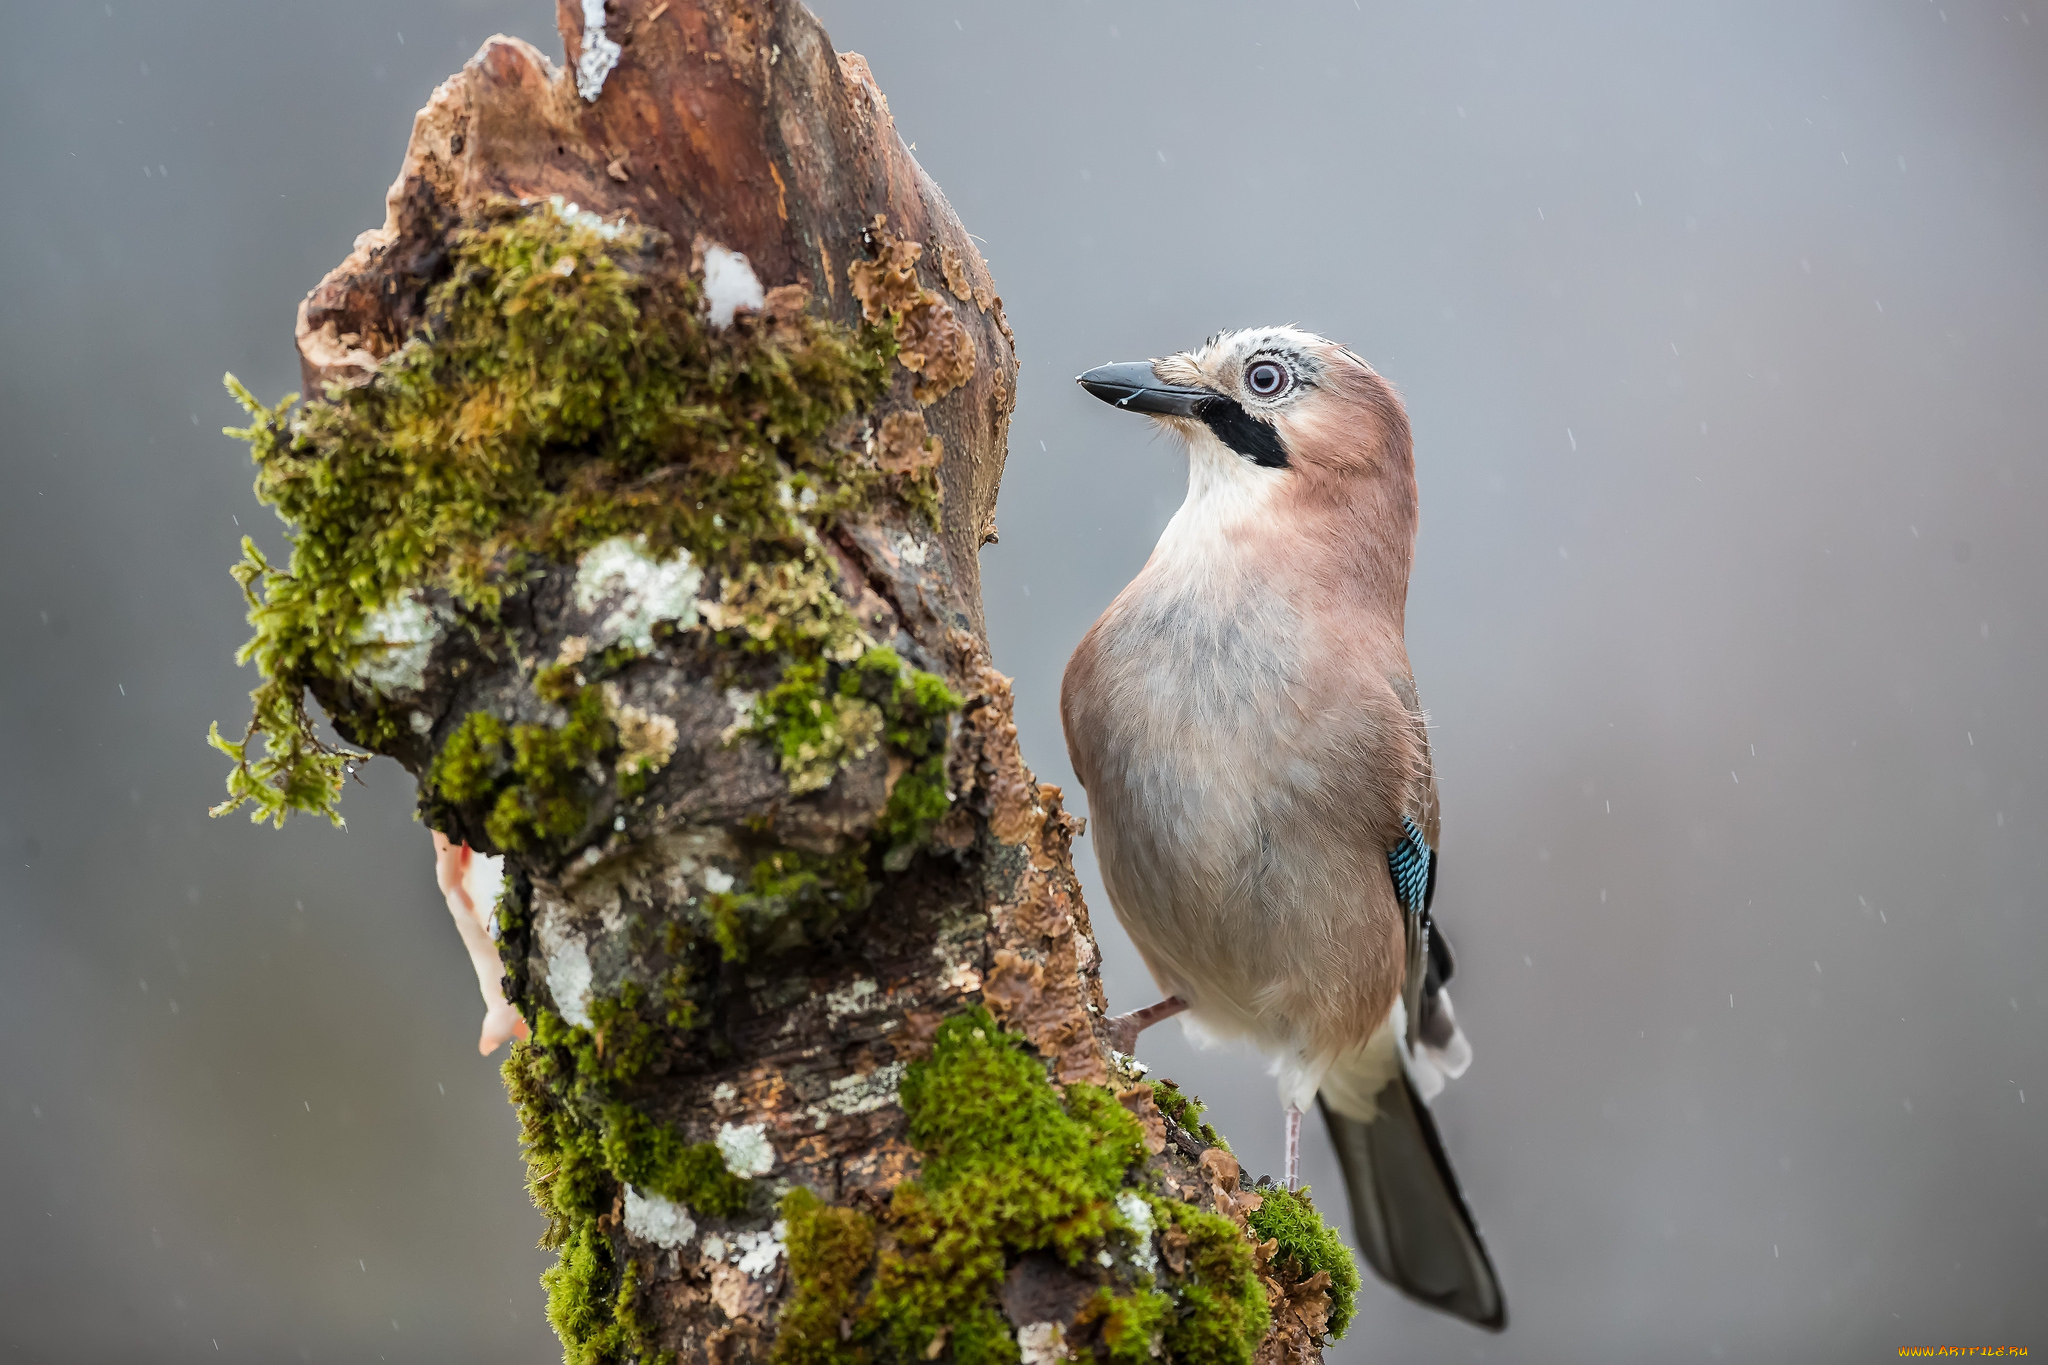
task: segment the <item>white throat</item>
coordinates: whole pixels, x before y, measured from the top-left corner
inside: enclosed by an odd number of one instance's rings
[[[1268,505],[1276,495],[1287,471],[1258,465],[1229,448],[1206,428],[1198,428],[1188,436],[1189,476],[1186,498],[1160,536],[1153,559],[1164,566],[1212,562],[1227,551],[1233,531],[1245,523],[1270,516]]]

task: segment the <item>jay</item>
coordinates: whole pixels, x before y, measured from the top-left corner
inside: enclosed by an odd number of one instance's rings
[[[1453,957],[1432,921],[1439,811],[1427,727],[1404,646],[1404,613],[1418,514],[1409,420],[1395,390],[1358,356],[1332,341],[1289,327],[1223,332],[1192,353],[1089,370],[1078,381],[1094,397],[1152,418],[1183,440],[1190,458],[1187,496],[1143,568],[1081,640],[1065,671],[1060,708],[1073,769],[1086,791],[1099,864],[1112,906],[1166,999],[1110,1022],[1113,1045],[1129,1053],[1143,1027],[1178,1014],[1197,1040],[1245,1040],[1272,1059],[1286,1115],[1286,1182],[1296,1186],[1300,1116],[1319,1104],[1341,1163],[1359,1243],[1379,1275],[1416,1300],[1495,1331],[1506,1325],[1500,1286],[1426,1104],[1471,1061],[1447,991]]]

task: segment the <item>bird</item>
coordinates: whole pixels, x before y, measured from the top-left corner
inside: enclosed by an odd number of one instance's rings
[[[503,858],[476,852],[465,842],[452,841],[439,831],[433,832],[437,883],[470,958],[486,1010],[479,1040],[479,1054],[487,1056],[511,1039],[529,1037],[529,1026],[503,993],[503,965],[498,945],[491,931],[491,914],[503,881]]]
[[[1190,460],[1186,496],[1139,573],[1083,636],[1064,670],[1060,710],[1072,768],[1087,794],[1090,833],[1112,908],[1165,999],[1108,1021],[1112,1048],[1130,1054],[1142,1029],[1177,1015],[1195,1040],[1247,1042],[1271,1060],[1284,1108],[1286,1188],[1297,1188],[1300,1118],[1313,1101],[1321,1109],[1339,1158],[1361,1251],[1383,1280],[1418,1301],[1495,1332],[1507,1325],[1502,1288],[1427,1105],[1472,1059],[1447,988],[1455,961],[1433,915],[1440,809],[1428,732],[1403,637],[1418,501],[1409,417],[1395,388],[1346,346],[1290,325],[1221,332],[1192,352],[1089,369],[1077,381],[1093,397],[1150,418],[1182,441]]]

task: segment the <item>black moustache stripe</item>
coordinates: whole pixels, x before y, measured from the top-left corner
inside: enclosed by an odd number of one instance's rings
[[[1272,424],[1251,414],[1236,401],[1220,395],[1204,399],[1199,408],[1199,416],[1216,437],[1231,449],[1262,467],[1283,468],[1289,465],[1287,452]]]

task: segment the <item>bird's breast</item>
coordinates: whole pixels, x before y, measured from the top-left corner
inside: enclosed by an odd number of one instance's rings
[[[1140,581],[1106,615],[1082,647],[1092,652],[1090,676],[1077,718],[1100,776],[1167,796],[1166,786],[1221,793],[1258,786],[1264,773],[1236,762],[1244,755],[1270,751],[1299,727],[1297,696],[1303,682],[1303,624],[1297,612],[1278,594],[1252,589],[1223,594],[1200,584],[1150,586]]]
[[[1251,587],[1226,596],[1192,585],[1128,593],[1092,632],[1070,671],[1066,708],[1070,748],[1085,786],[1113,899],[1127,918],[1176,918],[1234,906],[1282,907],[1321,900],[1335,883],[1355,878],[1357,856],[1371,841],[1360,818],[1359,779],[1372,763],[1364,741],[1371,728],[1353,697],[1321,678],[1320,645],[1300,611],[1280,593]]]
[[[1259,585],[1149,584],[1141,576],[1092,630],[1069,667],[1062,703],[1071,755],[1088,794],[1091,835],[1112,905],[1163,987],[1190,999],[1204,1023],[1274,1044],[1305,1034],[1333,1036],[1369,1027],[1359,989],[1384,1006],[1381,959],[1393,960],[1383,940],[1398,928],[1379,830],[1400,798],[1375,776],[1390,769],[1367,688],[1332,665],[1333,652],[1309,616],[1284,594]]]

